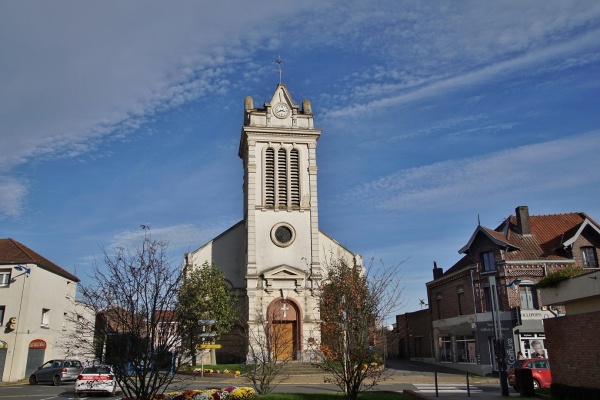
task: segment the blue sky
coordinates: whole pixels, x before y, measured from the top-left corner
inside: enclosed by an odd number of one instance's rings
[[[600,3],[596,1],[356,1],[256,1],[0,2],[0,237],[16,239],[85,280],[95,260],[101,261],[101,248],[136,242],[142,223],[150,226],[153,237],[168,237],[174,263],[180,263],[184,253],[195,249],[242,218],[242,164],[237,155],[245,95],[251,95],[259,105],[270,98],[279,80],[275,59],[283,57],[283,79],[296,103],[311,99],[317,127],[323,130],[318,146],[320,229],[366,259],[391,265],[403,262],[405,306],[398,313],[419,310],[419,299],[426,299],[425,283],[431,279],[434,259],[445,270],[460,258],[458,250],[467,242],[479,219],[484,226],[495,227],[519,205],[527,205],[533,215],[583,211],[600,221]]]

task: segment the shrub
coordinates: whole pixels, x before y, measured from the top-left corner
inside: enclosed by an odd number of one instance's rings
[[[546,277],[539,281],[535,286],[536,289],[551,288],[557,287],[559,283],[572,277],[576,276],[581,275],[583,271],[582,268],[569,266],[564,268],[558,269],[547,274]]]

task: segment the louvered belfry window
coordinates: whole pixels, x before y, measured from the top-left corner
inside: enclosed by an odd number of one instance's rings
[[[287,169],[287,151],[282,148],[278,150],[277,163],[277,204],[280,206],[287,206],[288,189],[287,178],[288,178]]]
[[[270,147],[265,150],[264,171],[264,207],[283,207],[294,206],[299,207],[301,195],[300,186],[300,157],[298,149],[291,149],[289,152],[284,148],[275,149]]]
[[[273,207],[275,203],[275,152],[273,148],[269,148],[266,150],[265,157],[265,206]]]
[[[300,206],[300,192],[299,159],[299,153],[297,149],[292,149],[290,153],[290,202],[292,206]]]

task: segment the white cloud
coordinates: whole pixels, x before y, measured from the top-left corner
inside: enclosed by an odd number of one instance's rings
[[[600,150],[600,130],[549,142],[524,146],[496,153],[486,154],[473,158],[440,162],[425,166],[407,169],[359,186],[350,191],[343,199],[366,203],[378,209],[408,211],[418,209],[467,209],[477,204],[509,194],[513,196],[526,193],[558,193],[583,184],[598,185],[600,179],[596,173],[600,167],[600,161],[597,155]]]
[[[0,220],[3,216],[14,217],[20,215],[23,207],[22,202],[28,191],[27,184],[23,182],[13,178],[0,175]]]
[[[532,68],[531,74],[541,72],[539,65],[554,59],[563,59],[576,52],[591,48],[599,48],[597,39],[600,35],[600,30],[594,30],[576,38],[517,56],[508,60],[500,61],[484,66],[472,71],[465,72],[446,78],[433,80],[410,91],[394,95],[386,95],[387,91],[381,91],[382,97],[369,102],[353,104],[326,112],[324,117],[332,119],[346,117],[359,118],[365,115],[378,112],[382,109],[401,106],[413,102],[432,97],[461,88],[477,84],[481,84],[519,70],[523,73]],[[588,61],[592,62],[596,58],[590,57]]]

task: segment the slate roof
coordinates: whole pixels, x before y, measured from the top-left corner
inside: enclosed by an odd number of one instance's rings
[[[65,270],[46,258],[19,242],[10,238],[5,239],[0,239],[0,264],[25,264],[29,263],[36,264],[40,267],[48,271],[64,277],[72,281],[77,282],[81,281],[77,277]]]
[[[478,226],[467,244],[458,252],[468,253],[468,249],[479,234],[484,234],[495,243],[510,250],[504,253],[506,261],[535,260],[571,260],[563,250],[563,245],[574,241],[584,227],[588,226],[600,233],[600,225],[582,211],[572,213],[541,215],[533,215],[529,216],[531,235],[522,235],[517,223],[516,215],[511,215],[495,229]],[[474,262],[467,254],[446,271],[443,275],[446,276],[464,269]]]

